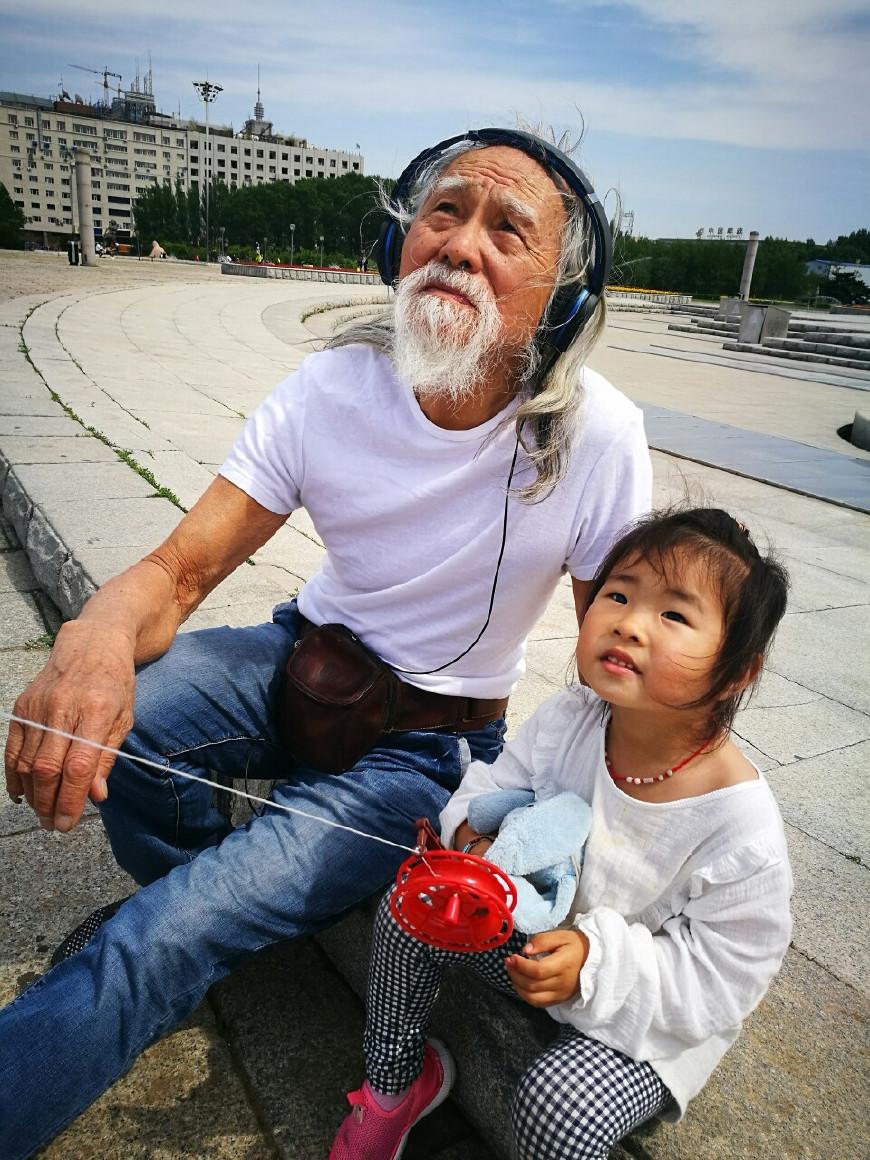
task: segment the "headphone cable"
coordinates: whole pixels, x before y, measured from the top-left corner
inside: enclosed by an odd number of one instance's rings
[[[504,507],[501,544],[491,590],[488,609],[485,622],[475,638],[460,654],[436,668],[429,670],[411,670],[394,664],[390,666],[394,671],[408,675],[432,675],[440,672],[464,657],[472,650],[481,639],[490,623],[493,610],[500,569],[506,547],[508,512],[511,486],[519,453],[520,439],[518,433],[507,482]]]

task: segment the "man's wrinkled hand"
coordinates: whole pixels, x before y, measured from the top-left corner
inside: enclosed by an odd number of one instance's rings
[[[518,995],[533,1007],[545,1007],[568,1001],[578,993],[580,972],[588,956],[589,946],[588,940],[582,932],[574,929],[558,929],[533,935],[523,949],[523,953],[509,956],[506,961],[507,972]],[[539,959],[525,956],[544,956]]]
[[[62,627],[47,665],[16,702],[13,715],[115,748],[119,747],[131,726],[135,678],[131,650],[114,634],[81,622],[70,622]],[[24,797],[38,815],[42,828],[67,832],[79,821],[88,796],[99,802],[107,797],[106,781],[115,756],[32,726],[10,721],[5,757],[6,786],[13,801]]]

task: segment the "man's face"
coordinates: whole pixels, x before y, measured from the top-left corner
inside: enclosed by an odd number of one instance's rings
[[[481,295],[493,297],[500,320],[499,346],[505,355],[520,352],[533,338],[555,283],[565,216],[562,199],[547,172],[523,151],[496,145],[461,155],[441,174],[413,222],[404,241],[400,266],[400,279],[425,267],[466,271]],[[439,286],[435,277],[430,286],[424,281],[415,294],[439,299],[462,330],[474,326],[474,298],[453,287]]]

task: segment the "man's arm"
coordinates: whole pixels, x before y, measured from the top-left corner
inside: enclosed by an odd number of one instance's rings
[[[131,726],[134,695],[134,665],[161,656],[170,646],[179,627],[217,585],[276,532],[288,517],[268,511],[229,481],[218,477],[160,547],[123,573],[106,583],[86,604],[77,620],[62,625],[47,665],[16,702],[14,714],[118,749]],[[113,756],[38,729],[11,722],[5,755],[7,790],[16,800],[23,794],[46,828],[67,831],[79,821],[89,791],[97,801],[107,797],[106,780],[114,760]]]

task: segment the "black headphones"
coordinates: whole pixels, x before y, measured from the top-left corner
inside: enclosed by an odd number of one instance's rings
[[[590,182],[570,158],[559,149],[534,135],[523,131],[493,128],[469,131],[445,140],[421,152],[402,172],[391,195],[391,204],[399,214],[420,175],[428,165],[455,144],[466,141],[489,146],[500,145],[518,149],[537,161],[552,174],[557,174],[579,199],[587,212],[594,236],[594,255],[587,285],[573,284],[560,288],[554,296],[546,316],[540,325],[537,338],[542,356],[538,377],[538,383],[590,319],[606,285],[612,261],[613,243],[610,228],[602,206]],[[385,284],[393,285],[398,277],[405,233],[401,225],[391,216],[382,224],[375,250],[380,276]]]

